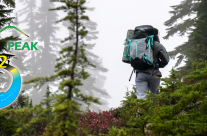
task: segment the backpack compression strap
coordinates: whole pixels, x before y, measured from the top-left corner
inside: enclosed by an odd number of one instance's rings
[[[124,42],[123,46],[124,44],[125,46],[126,41],[130,40],[129,39],[125,39]]]
[[[129,42],[129,44],[125,55],[122,56],[125,56],[125,60],[126,59],[127,54],[131,45],[131,43],[133,39],[132,38]]]
[[[149,47],[149,49],[148,60],[146,56],[143,56],[143,57],[147,62],[150,66],[151,65],[153,64],[148,61],[149,59],[150,61],[150,49],[152,44],[153,46],[153,39],[154,35],[150,35],[152,36],[146,36],[147,41],[148,39],[147,48]]]

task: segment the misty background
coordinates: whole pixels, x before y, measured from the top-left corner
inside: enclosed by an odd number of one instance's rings
[[[91,76],[83,82],[84,86],[80,87],[83,94],[87,94],[99,98],[103,105],[91,104],[90,109],[97,111],[100,110],[107,110],[110,108],[120,106],[120,101],[124,99],[124,97],[128,87],[129,91],[135,83],[135,73],[129,83],[129,78],[133,68],[128,64],[122,62],[122,58],[124,47],[123,43],[128,29],[133,29],[137,26],[142,25],[151,25],[159,30],[161,43],[164,45],[167,51],[172,51],[176,47],[187,41],[187,36],[181,37],[175,36],[167,40],[162,39],[166,34],[164,23],[167,20],[172,16],[168,13],[173,9],[169,7],[180,3],[180,0],[175,0],[171,1],[161,0],[154,1],[154,0],[141,1],[137,0],[89,0],[87,4],[88,11],[86,13],[89,17],[91,21],[83,22],[90,34],[86,37],[87,49],[86,53],[90,61],[96,65],[96,68],[91,69],[87,69]],[[47,10],[61,5],[60,3],[52,2],[48,0],[17,0],[15,12],[12,14],[17,18],[10,24],[17,27],[31,37],[28,38],[16,31],[6,31],[1,34],[5,37],[9,35],[19,36],[22,38],[21,42],[38,42],[37,46],[38,51],[13,51],[11,52],[17,56],[17,59],[12,59],[11,64],[15,65],[19,69],[24,82],[35,77],[53,75],[55,60],[58,55],[58,51],[62,48],[66,46],[66,43],[62,44],[60,40],[64,40],[70,33],[66,27],[69,22],[65,22],[56,24],[54,23],[66,15],[66,13],[59,11],[49,11]],[[22,90],[26,90],[33,102],[33,104],[38,104],[45,94],[47,85],[49,85],[51,91],[55,91],[59,83],[55,82],[53,83],[49,83],[43,86],[40,91],[35,90],[32,85],[23,85]],[[160,70],[164,78],[168,76],[169,72],[176,62],[175,60],[170,60],[169,64],[164,68]],[[184,62],[180,64],[183,66]]]

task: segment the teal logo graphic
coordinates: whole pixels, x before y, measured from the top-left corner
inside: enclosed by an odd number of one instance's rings
[[[0,57],[2,61],[0,61],[0,68],[2,68],[8,71],[13,77],[12,84],[8,90],[6,91],[0,91],[0,109],[5,108],[10,105],[16,100],[20,93],[21,85],[21,77],[19,72],[17,68],[9,64],[10,60],[9,59],[15,55],[7,54],[0,54]],[[5,62],[8,61],[8,63]]]
[[[10,26],[10,22],[8,25],[9,26],[4,27],[1,31],[0,29],[0,33],[7,29],[11,30],[9,29],[15,29],[26,36],[29,37],[29,36],[14,26]]]

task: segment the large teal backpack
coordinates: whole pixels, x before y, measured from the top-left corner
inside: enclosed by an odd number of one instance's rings
[[[128,30],[126,39],[125,39],[124,43],[125,47],[124,46],[124,51],[122,59],[123,62],[131,64],[131,66],[135,69],[145,70],[146,69],[155,67],[154,64],[153,48],[152,50],[154,34],[154,28],[151,26],[146,25],[144,26],[139,26],[134,29],[136,30]],[[153,35],[149,35],[152,34],[153,34]],[[136,38],[138,39],[135,39]]]
[[[144,70],[150,68],[163,68],[167,65],[169,61],[169,57],[165,48],[158,42],[157,41],[156,47],[155,47],[153,39],[155,34],[159,33],[157,29],[152,27],[153,26],[144,25],[146,26],[139,26],[134,29],[136,30],[128,30],[126,39],[124,41],[124,50],[123,54],[122,61],[131,65],[134,69],[133,69],[132,73],[135,72],[135,69],[139,69]],[[154,60],[155,57],[153,51],[157,48],[160,49],[155,51],[159,52],[157,58],[159,59],[157,59]],[[155,31],[152,30],[154,29]],[[130,78],[129,81],[131,78],[130,76]]]
[[[126,63],[131,64],[131,66],[135,69],[142,69],[142,70],[146,69],[150,67],[152,67],[153,61],[153,51],[151,47],[152,45],[153,47],[153,39],[154,35],[146,36],[146,38],[137,39],[133,39],[133,30],[128,30],[127,34],[127,38],[125,39],[124,44],[125,45],[123,54],[122,61]]]

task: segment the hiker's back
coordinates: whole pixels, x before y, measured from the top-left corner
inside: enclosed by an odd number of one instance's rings
[[[165,48],[160,42],[156,41],[155,40],[152,48],[155,58],[154,56],[154,64],[157,66],[145,69],[135,69],[137,73],[144,72],[142,73],[147,73],[161,77],[162,77],[162,73],[159,70],[159,68],[163,68],[167,65],[169,61],[169,57]]]
[[[160,70],[159,72],[159,68],[163,68],[167,65],[169,61],[169,57],[166,51],[166,50],[162,44],[158,42],[160,38],[156,37],[158,33],[158,30],[149,25],[142,25],[144,26],[139,26],[134,29],[136,30],[128,30],[127,34],[127,38],[125,40],[125,45],[124,52],[122,60],[123,62],[131,64],[132,67],[139,72],[143,72],[148,73],[162,77],[160,76],[162,76]]]
[[[164,46],[160,43],[158,35],[158,30],[148,25],[143,25],[145,26],[140,26],[136,27],[134,31],[132,30],[128,30],[127,38],[125,40],[125,47],[123,55],[122,61],[129,64],[133,67],[133,70],[131,76],[136,69],[136,80],[135,78],[136,86],[136,94],[138,99],[145,99],[146,93],[142,91],[144,90],[146,91],[150,90],[153,94],[157,94],[160,92],[157,89],[160,83],[160,79],[153,75],[161,76],[159,77],[163,76],[162,75],[158,68],[163,68],[167,65],[169,61],[169,57],[166,50]],[[130,77],[129,82],[131,78],[132,77]]]

